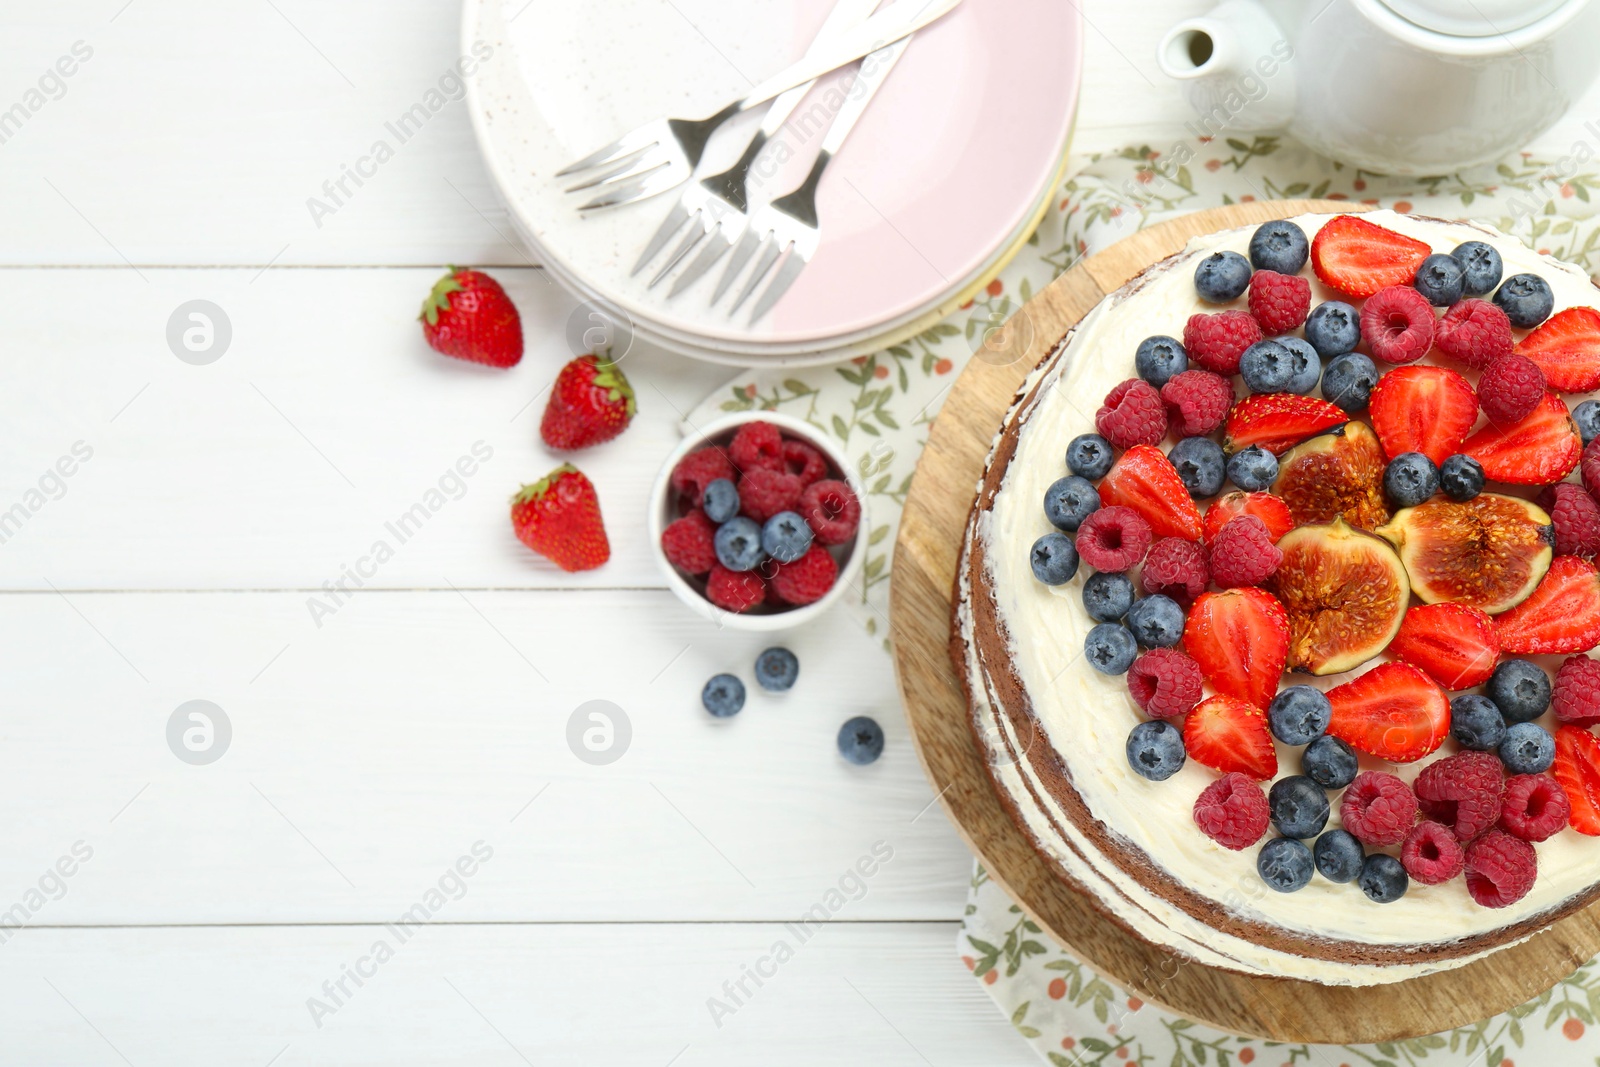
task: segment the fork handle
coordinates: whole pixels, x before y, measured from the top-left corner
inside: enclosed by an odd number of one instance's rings
[[[845,92],[846,99],[838,111],[821,145],[823,156],[837,154],[911,41],[908,36],[868,55]]]
[[[801,60],[757,85],[732,107],[740,112],[767,102],[788,90],[811,81],[897,42],[941,18],[960,4],[963,0],[929,0],[911,14],[901,10],[917,7],[917,0],[902,0],[887,9],[879,12],[847,33],[843,34],[829,47],[809,53]]]

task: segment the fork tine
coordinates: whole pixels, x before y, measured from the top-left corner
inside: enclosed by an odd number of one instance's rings
[[[749,277],[729,310],[730,319],[753,293],[761,281],[768,273],[787,247],[778,243],[776,236],[772,234],[772,238],[763,244],[760,255]]]
[[[756,252],[763,238],[759,236],[754,228],[748,228],[735,246],[731,257],[716,285],[709,304],[714,306],[729,289],[744,266]]]
[[[638,274],[657,255],[670,239],[689,219],[689,212],[683,201],[679,200],[669,212],[655,233],[630,273],[630,276]]]
[[[808,260],[796,246],[785,261],[774,274],[773,279],[761,296],[753,309],[749,321],[751,325],[763,318],[788,290],[807,265]]]
[[[656,146],[651,146],[639,152],[628,155],[620,161],[594,172],[579,182],[565,188],[568,193],[579,192],[609,183],[617,183],[641,176],[666,162],[661,152],[656,150]]]
[[[719,224],[709,235],[706,245],[684,271],[678,277],[669,291],[669,298],[674,297],[697,281],[734,245],[725,224]]]
[[[601,195],[579,207],[580,212],[620,206],[650,197],[681,184],[682,178],[674,176],[672,165],[665,164],[652,171],[644,178],[614,188],[608,185]]]
[[[633,130],[606,146],[556,172],[555,177],[565,177],[606,163],[649,147],[660,142],[655,132],[647,126]]]
[[[654,288],[704,239],[708,231],[704,221],[704,212],[697,212],[697,217],[691,220],[689,231],[651,280],[647,288]]]

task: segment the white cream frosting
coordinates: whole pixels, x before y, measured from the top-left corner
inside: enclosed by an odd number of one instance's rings
[[[1301,891],[1283,895],[1267,888],[1255,870],[1256,848],[1231,853],[1202,835],[1191,820],[1194,798],[1217,774],[1192,760],[1167,782],[1151,783],[1131,772],[1123,755],[1127,733],[1143,717],[1128,695],[1125,677],[1100,675],[1082,657],[1083,640],[1093,621],[1082,608],[1081,593],[1087,567],[1068,584],[1050,588],[1032,578],[1027,548],[1051,528],[1040,506],[1047,486],[1066,473],[1063,457],[1071,438],[1093,429],[1093,412],[1111,387],[1133,375],[1133,354],[1141,339],[1160,332],[1179,336],[1190,314],[1218,309],[1199,302],[1192,285],[1192,264],[1219,249],[1245,252],[1254,226],[1194,240],[1180,257],[1094,308],[1060,350],[1032,374],[1023,392],[1042,382],[993,506],[976,517],[975,534],[983,543],[998,615],[1009,635],[1012,666],[1027,692],[1045,741],[1060,755],[1083,802],[1096,819],[1186,886],[1242,918],[1316,936],[1375,945],[1418,946],[1491,933],[1554,908],[1600,879],[1600,840],[1567,829],[1537,846],[1539,876],[1531,892],[1511,907],[1489,910],[1472,901],[1462,879],[1431,887],[1414,884],[1399,901],[1379,906],[1354,885],[1336,885],[1318,875]],[[1141,936],[1204,962],[1254,973],[1352,985],[1392,982],[1460,965],[1475,956],[1378,966],[1314,959],[1227,935],[1147,890],[1095,847],[1056,806],[1028,761],[997,758],[997,777],[1020,810],[1030,832],[1064,868]],[[1557,308],[1600,303],[1588,276],[1487,228],[1413,218],[1384,211],[1364,216],[1447,252],[1466,239],[1492,242],[1505,260],[1505,273],[1535,272],[1552,284]],[[1007,717],[992,706],[974,644],[964,576],[960,616],[976,713],[992,730],[992,754],[1003,735],[1020,752]],[[1434,758],[1397,766],[1363,757],[1363,768],[1388,769],[1411,781],[1426,763],[1455,749],[1449,742]],[[1299,772],[1299,750],[1279,745],[1280,777]],[[1305,216],[1295,220],[1311,237],[1330,216]],[[1313,303],[1341,298],[1312,277]],[[1326,690],[1358,672],[1311,681]]]

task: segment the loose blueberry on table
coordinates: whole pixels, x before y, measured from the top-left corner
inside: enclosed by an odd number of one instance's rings
[[[1144,340],[1132,354],[1136,376],[1110,390],[1089,431],[1074,438],[1042,505],[1052,529],[1032,545],[1032,573],[1047,587],[1082,580],[1081,604],[1092,621],[1082,652],[1096,672],[1123,676],[1142,718],[1126,738],[1127,765],[1149,784],[1166,782],[1192,761],[1219,774],[1194,802],[1195,828],[1228,851],[1255,848],[1258,876],[1277,892],[1297,892],[1318,875],[1384,904],[1458,880],[1481,907],[1506,907],[1528,893],[1538,876],[1534,843],[1568,831],[1600,837],[1600,664],[1589,656],[1600,635],[1600,401],[1563,399],[1600,390],[1600,310],[1556,307],[1552,286],[1536,273],[1504,277],[1504,259],[1487,241],[1468,241],[1447,252],[1356,216],[1337,216],[1311,239],[1292,221],[1267,222],[1252,235],[1246,256],[1222,250],[1199,260],[1194,292],[1214,308]],[[1298,772],[1280,778],[1279,747],[1299,749]],[[1376,767],[1430,761],[1410,780]],[[1313,304],[1306,265],[1333,298]],[[1541,656],[1568,654],[1553,681]],[[1329,688],[1308,682],[1336,674],[1348,679]],[[1284,686],[1286,669],[1310,678]]]

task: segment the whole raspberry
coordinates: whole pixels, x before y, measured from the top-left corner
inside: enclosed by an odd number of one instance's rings
[[[1491,908],[1505,907],[1522,898],[1533,886],[1537,873],[1536,855],[1532,845],[1501,831],[1492,830],[1466,849],[1465,867],[1468,892],[1479,905]]]
[[[710,482],[720,479],[734,480],[737,475],[727,454],[720,447],[708,446],[691,452],[678,462],[669,478],[670,485],[676,492],[689,499],[693,506],[700,507],[705,488]]]
[[[1188,713],[1202,697],[1202,673],[1198,664],[1183,652],[1172,648],[1156,648],[1140,656],[1130,667],[1127,677],[1130,695],[1141,710],[1155,718],[1168,719]]]
[[[814,545],[799,559],[790,563],[778,564],[771,580],[771,590],[778,598],[792,605],[805,605],[817,601],[834,586],[838,573],[837,565],[830,553],[822,546]]]
[[[1167,406],[1169,421],[1174,432],[1180,437],[1206,436],[1222,426],[1234,401],[1233,387],[1229,379],[1210,371],[1196,369],[1183,371],[1169,380],[1161,389],[1161,398]]]
[[[806,487],[800,494],[798,510],[820,543],[826,545],[844,544],[855,536],[861,517],[861,504],[846,482],[828,479],[816,482]]]
[[[1557,555],[1575,555],[1592,558],[1600,549],[1600,508],[1582,486],[1563,482],[1550,487],[1540,495],[1539,503],[1551,516],[1555,533],[1555,551]]]
[[[1504,427],[1520,422],[1536,409],[1545,395],[1546,385],[1544,374],[1533,361],[1524,356],[1513,354],[1495,359],[1482,372],[1477,389],[1482,413],[1494,424]]]
[[[783,454],[783,441],[779,431],[773,424],[762,421],[752,421],[740,426],[728,447],[728,454],[734,464],[743,475],[755,470],[768,470],[776,472],[786,472]]]
[[[1147,521],[1129,506],[1101,507],[1084,520],[1077,533],[1076,544],[1081,560],[1096,570],[1105,573],[1125,571],[1142,561],[1151,546],[1153,534]]]
[[[1275,573],[1283,558],[1283,553],[1273,542],[1270,532],[1263,521],[1254,515],[1242,514],[1230,520],[1214,535],[1210,547],[1211,578],[1221,589],[1258,585]]]
[[[1254,845],[1267,830],[1270,820],[1270,806],[1262,787],[1245,773],[1231,772],[1207,786],[1196,800],[1193,812],[1194,821],[1206,835],[1227,849],[1238,851]]]
[[[1600,442],[1600,437],[1596,437],[1584,448],[1580,464],[1580,477],[1585,488],[1595,499],[1600,500],[1600,446],[1595,442]]]
[[[1576,655],[1568,658],[1558,670],[1553,684],[1551,705],[1559,721],[1581,727],[1588,727],[1600,723],[1600,662],[1585,655]]]
[[[1160,395],[1152,385],[1140,379],[1129,379],[1113,388],[1096,414],[1095,425],[1098,432],[1117,448],[1128,449],[1140,444],[1156,445],[1166,435],[1167,417]]]
[[[670,563],[692,575],[698,576],[708,573],[717,562],[713,538],[717,526],[700,509],[696,509],[665,527],[662,536],[662,549]]]
[[[1400,843],[1409,831],[1418,810],[1417,799],[1408,786],[1397,776],[1385,772],[1367,771],[1359,774],[1345,791],[1340,803],[1339,815],[1343,828],[1368,845],[1391,845]]]
[[[1512,776],[1507,780],[1499,827],[1517,838],[1531,842],[1546,840],[1566,827],[1571,811],[1569,799],[1559,783],[1548,774],[1525,774]]]
[[[827,464],[823,456],[817,449],[802,441],[789,439],[783,441],[782,450],[785,472],[799,477],[803,485],[808,486],[826,477],[828,472]]]
[[[1449,881],[1462,871],[1464,863],[1464,852],[1461,845],[1450,830],[1438,822],[1424,821],[1415,825],[1407,834],[1402,845],[1399,858],[1407,873],[1414,880],[1425,885],[1437,885]]]
[[[1156,541],[1149,550],[1142,569],[1141,582],[1146,593],[1166,595],[1182,603],[1189,603],[1206,590],[1208,574],[1205,552],[1197,543],[1176,537],[1167,537]]]
[[[1415,362],[1427,353],[1434,343],[1436,321],[1433,309],[1426,298],[1410,285],[1395,285],[1381,290],[1368,299],[1362,310],[1360,322],[1362,338],[1367,342],[1373,356],[1383,362],[1396,365]]]
[[[737,486],[742,514],[759,523],[764,523],[779,512],[797,510],[803,488],[798,477],[766,468],[757,468],[745,471]]]
[[[1460,841],[1470,841],[1494,826],[1501,814],[1504,785],[1504,766],[1492,752],[1466,751],[1440,759],[1425,767],[1414,782],[1415,792],[1425,815],[1448,826]]]
[[[729,570],[719,564],[714,564],[707,582],[706,596],[710,602],[726,610],[741,613],[760,605],[766,598],[766,587],[759,573],[755,571],[737,572]]]
[[[1195,314],[1185,324],[1183,343],[1190,362],[1203,369],[1226,375],[1238,373],[1240,358],[1245,349],[1263,338],[1261,327],[1247,311],[1234,310],[1211,314]]]
[[[1309,281],[1301,276],[1283,274],[1270,270],[1257,270],[1251,278],[1248,299],[1249,310],[1266,335],[1280,335],[1300,327],[1306,320],[1309,311],[1311,291]]]
[[[1454,304],[1438,323],[1435,330],[1435,343],[1442,353],[1474,369],[1484,369],[1495,359],[1513,353],[1514,345],[1510,321],[1505,312],[1491,301],[1479,299],[1467,299]]]

